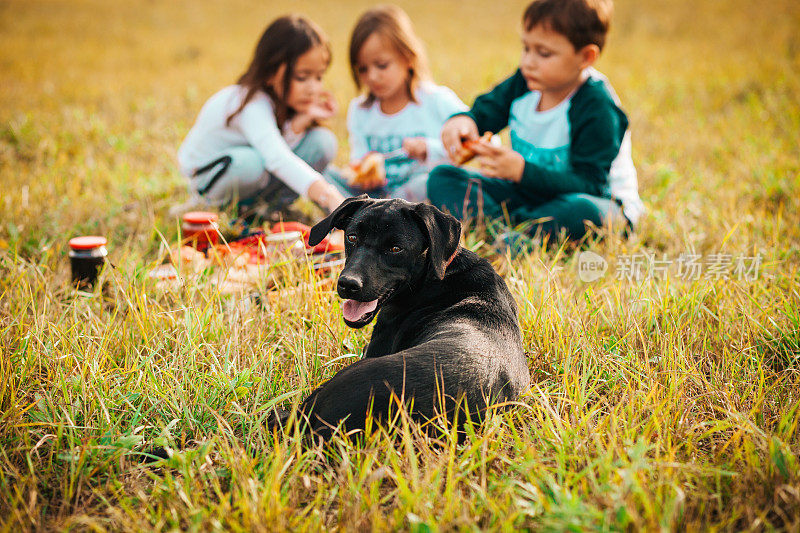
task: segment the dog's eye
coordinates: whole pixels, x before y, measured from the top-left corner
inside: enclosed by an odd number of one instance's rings
[[[389,251],[394,254],[400,253],[402,250],[402,248],[398,246],[392,246]]]
[[[357,239],[356,235],[352,234],[350,234],[346,236],[346,238],[349,243],[354,244],[356,243]]]

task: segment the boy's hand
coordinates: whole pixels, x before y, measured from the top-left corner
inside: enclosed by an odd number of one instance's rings
[[[446,152],[451,159],[455,162],[454,158],[458,153],[464,141],[477,139],[479,135],[476,123],[472,119],[465,115],[458,115],[451,118],[444,124],[441,134],[442,141]]]
[[[508,147],[502,146],[495,146],[485,142],[474,143],[472,149],[479,157],[479,161],[481,172],[488,177],[503,179],[517,183],[521,181],[525,165],[525,160],[519,153]]]
[[[425,137],[408,137],[403,140],[402,145],[403,151],[411,158],[416,160],[423,161],[427,158],[427,143]]]

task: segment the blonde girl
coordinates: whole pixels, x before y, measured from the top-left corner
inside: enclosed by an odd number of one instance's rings
[[[385,155],[386,185],[378,190],[367,191],[370,195],[401,198],[411,201],[425,201],[428,171],[434,166],[447,160],[440,138],[441,125],[452,115],[465,110],[466,106],[450,89],[434,84],[430,78],[425,50],[422,43],[415,33],[408,15],[397,6],[387,5],[373,8],[364,13],[356,23],[350,40],[349,55],[353,79],[361,94],[350,103],[347,118],[351,157],[351,163],[356,164],[369,153],[376,152]],[[332,170],[325,175],[347,195],[359,194],[366,191],[351,186],[338,172]]]

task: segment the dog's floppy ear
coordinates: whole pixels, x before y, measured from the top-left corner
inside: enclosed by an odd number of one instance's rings
[[[344,229],[354,214],[365,206],[375,202],[368,195],[364,194],[357,197],[348,198],[337,207],[332,213],[312,227],[310,231],[308,242],[309,246],[315,246],[320,243],[325,236],[330,232],[332,228]]]
[[[431,268],[438,279],[443,279],[447,266],[458,250],[460,240],[461,228],[460,222],[454,217],[441,211],[432,205],[421,203],[413,207],[412,214],[420,223],[423,233],[427,236],[429,244],[428,252]]]

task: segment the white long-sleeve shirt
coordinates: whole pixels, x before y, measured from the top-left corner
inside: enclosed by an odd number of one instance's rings
[[[262,156],[266,170],[277,177],[298,194],[306,195],[310,184],[323,177],[293,152],[287,138],[295,144],[299,140],[295,134],[284,137],[277,124],[273,103],[266,93],[258,92],[231,122],[230,126],[226,125],[226,119],[240,106],[246,90],[237,84],[224,88],[215,94],[204,104],[195,122],[178,151],[178,160],[181,172],[187,176],[192,176],[195,170],[218,158],[229,148],[241,146],[252,146]]]
[[[411,101],[400,111],[390,115],[381,111],[380,102],[376,100],[368,107],[363,107],[366,97],[362,95],[352,100],[348,108],[347,123],[351,153],[351,160],[358,160],[371,151],[387,153],[401,148],[403,139],[411,137],[425,137],[427,146],[427,157],[421,166],[409,158],[387,160],[386,170],[389,183],[403,181],[419,170],[427,170],[448,160],[441,139],[441,129],[445,121],[455,113],[464,111],[468,108],[451,89],[428,82],[420,85],[416,93],[417,103]]]

